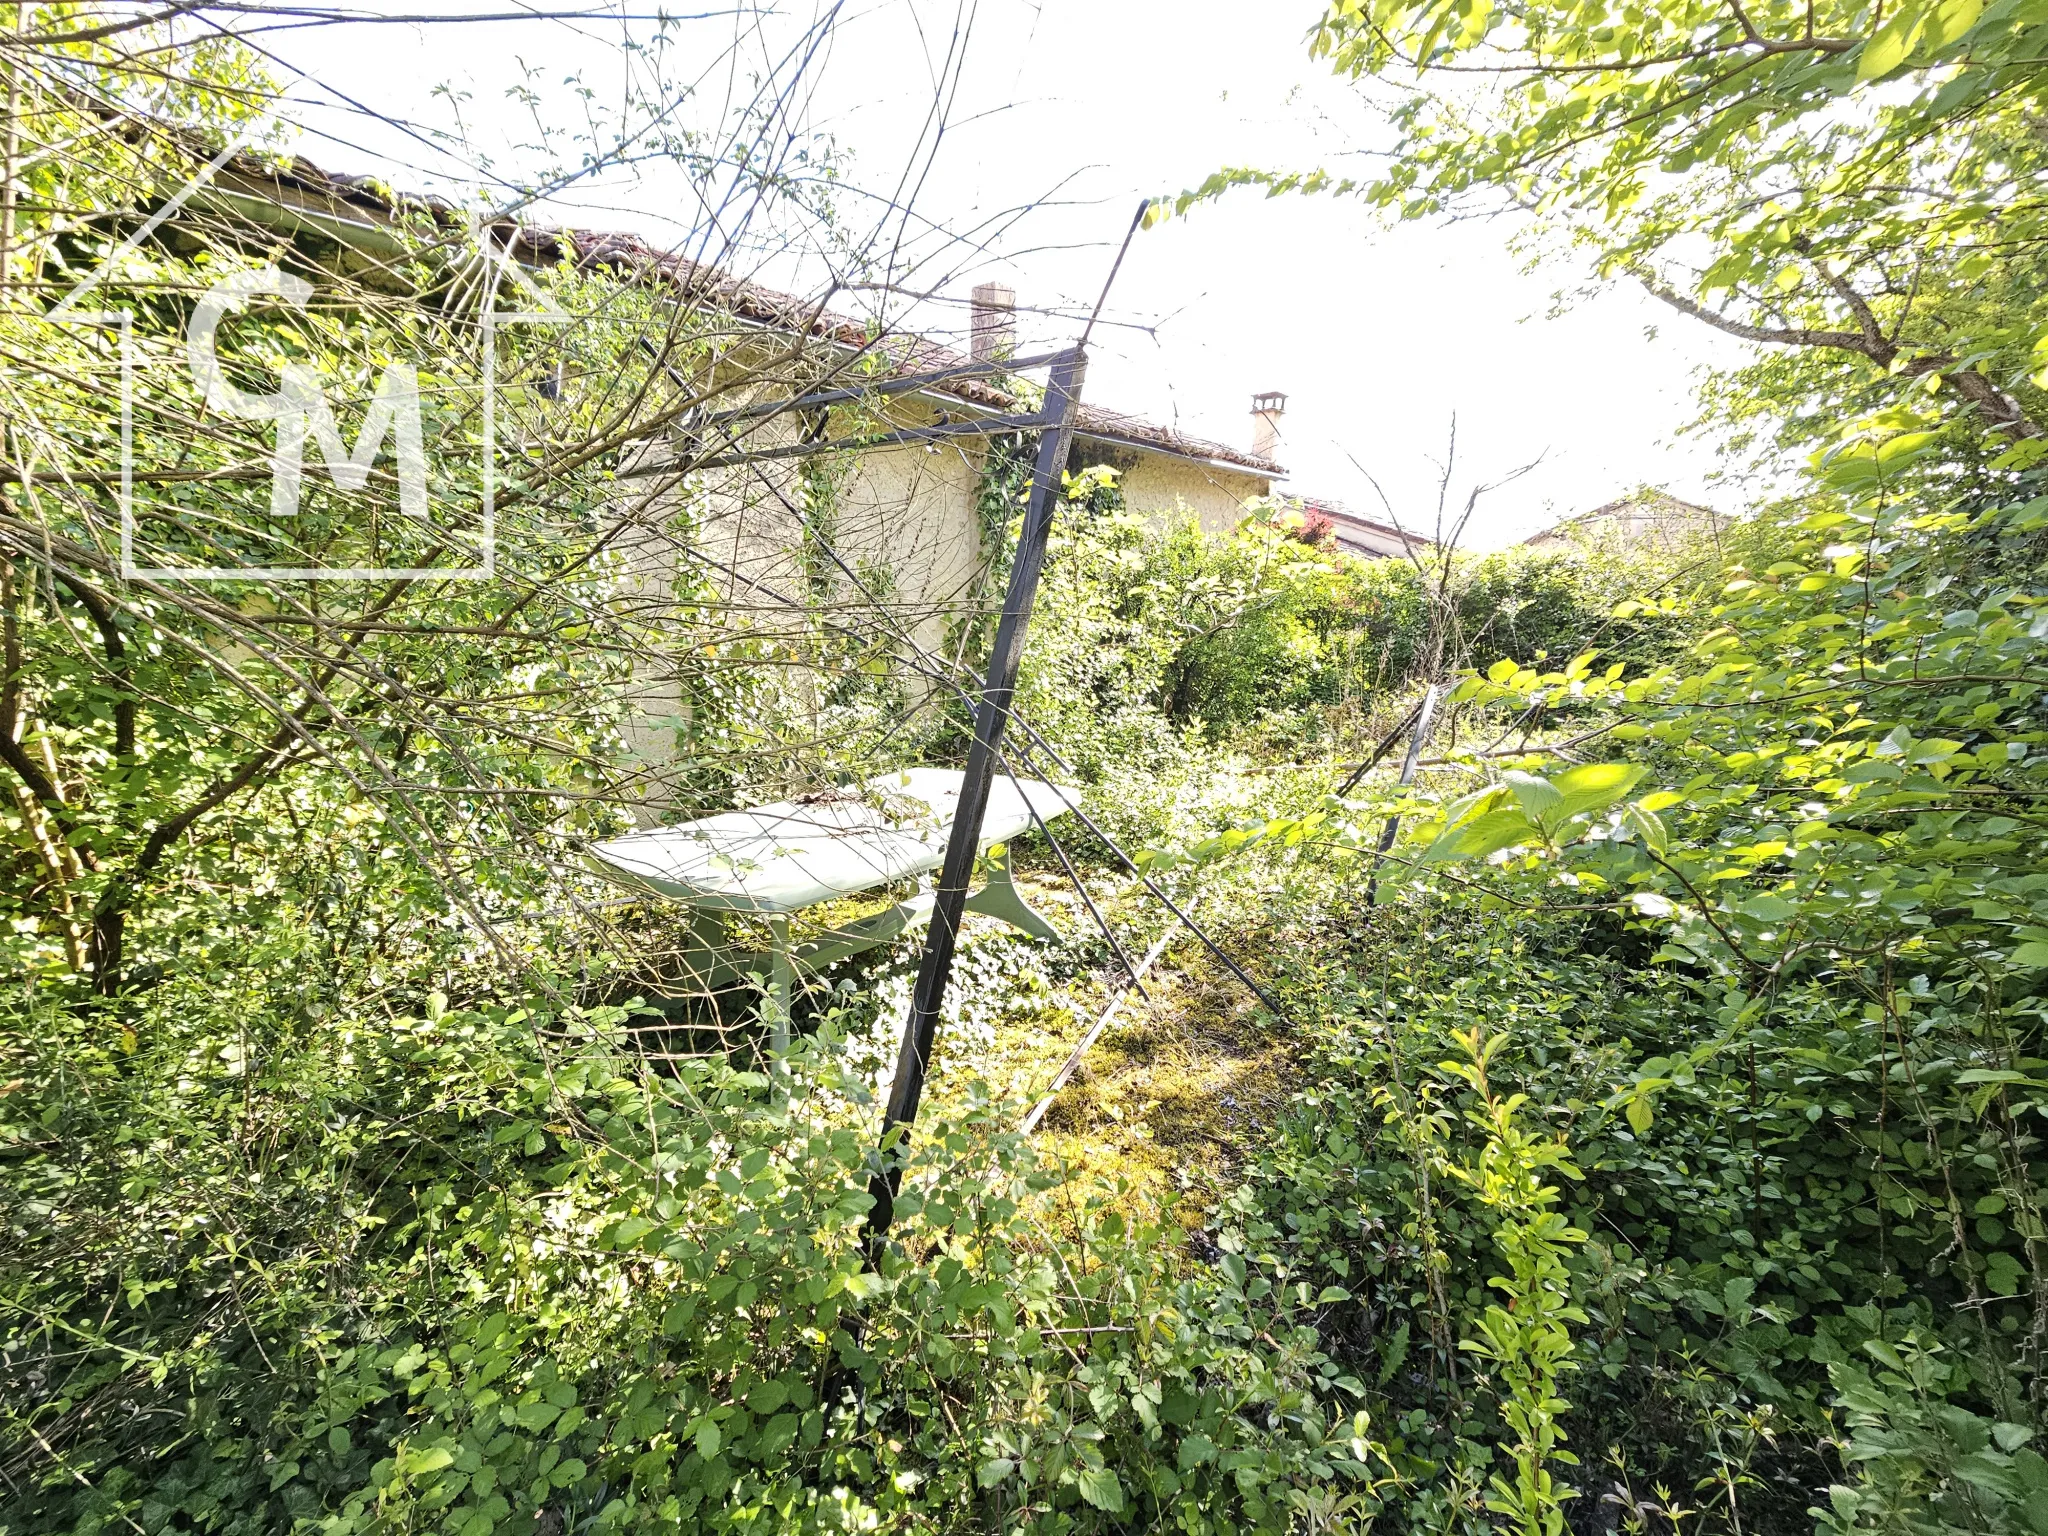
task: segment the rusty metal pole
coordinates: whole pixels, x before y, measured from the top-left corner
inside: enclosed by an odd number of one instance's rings
[[[1044,423],[1021,533],[1016,546],[1004,604],[977,709],[975,735],[971,745],[900,1049],[896,1074],[882,1124],[878,1166],[869,1183],[874,1202],[868,1223],[871,1257],[891,1223],[903,1169],[902,1142],[890,1137],[914,1123],[933,1052],[937,1025],[950,976],[991,785],[1009,717],[1025,637],[1059,500],[1086,364],[1085,353],[1078,347],[1059,355],[1051,364],[1042,417]]]

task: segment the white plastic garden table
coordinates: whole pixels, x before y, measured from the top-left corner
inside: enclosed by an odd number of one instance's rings
[[[957,769],[910,768],[871,777],[858,789],[720,814],[682,825],[633,833],[590,848],[591,861],[602,874],[628,889],[685,903],[693,910],[692,939],[683,961],[707,993],[758,973],[768,982],[763,1006],[777,1055],[787,1050],[793,980],[796,966],[813,969],[891,940],[931,913],[934,897],[927,883],[914,896],[876,915],[837,927],[794,947],[789,941],[789,916],[807,908],[928,874],[942,864],[964,775]],[[1041,781],[999,775],[994,778],[979,841],[985,854],[986,884],[967,898],[966,908],[998,918],[1034,937],[1056,939],[1055,929],[1027,905],[1014,883],[1004,844],[1038,822],[1049,822],[1079,803],[1079,792]],[[737,912],[765,917],[772,939],[769,953],[736,951],[727,942],[726,917]]]

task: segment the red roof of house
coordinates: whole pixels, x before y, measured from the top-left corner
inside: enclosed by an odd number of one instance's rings
[[[779,328],[802,329],[858,351],[883,354],[900,375],[934,372],[973,366],[972,357],[925,337],[905,332],[878,336],[866,325],[814,303],[752,283],[735,280],[723,271],[654,249],[636,236],[522,229],[515,239],[542,261],[559,259],[560,240],[567,235],[580,267],[607,266],[658,271],[692,293],[701,292],[744,318]],[[1079,408],[1075,432],[1081,437],[1136,446],[1175,457],[1225,464],[1278,479],[1286,470],[1275,461],[1084,401]],[[933,389],[967,402],[1000,411],[1014,408],[1019,400],[989,377],[971,375],[945,381]]]

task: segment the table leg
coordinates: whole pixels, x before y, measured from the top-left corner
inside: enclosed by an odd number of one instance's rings
[[[788,917],[774,914],[767,919],[772,938],[771,966],[768,995],[763,1005],[770,1028],[771,1050],[778,1063],[787,1055],[790,1043],[791,1008],[793,987],[793,970],[790,953]]]
[[[984,854],[986,881],[983,887],[965,900],[963,909],[995,917],[1031,937],[1048,941],[1057,941],[1058,931],[1042,916],[1028,905],[1015,883],[1007,846],[995,843]]]

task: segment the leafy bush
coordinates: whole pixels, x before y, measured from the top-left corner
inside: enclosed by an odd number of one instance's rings
[[[1095,772],[1136,757],[1163,762],[1191,730],[1205,746],[1260,741],[1288,752],[1327,746],[1376,703],[1411,686],[1431,650],[1432,594],[1446,573],[1405,559],[1360,560],[1327,544],[1302,543],[1283,508],[1256,509],[1229,535],[1206,534],[1190,516],[1158,523],[1122,511],[1088,516],[1078,506],[1056,537],[1026,670],[1026,700],[1033,717]],[[1691,595],[1718,565],[1711,551],[1647,552],[1630,549],[1518,547],[1482,556],[1452,556],[1449,586],[1454,598],[1447,662],[1461,667],[1475,654],[1570,655],[1595,645],[1640,664],[1667,659],[1687,631]],[[1656,590],[1664,602],[1617,618],[1616,605]]]
[[[223,1008],[167,986],[131,1034],[77,1010],[39,1007],[10,1019],[0,1111],[9,1256],[0,1274],[0,1431],[11,1493],[0,1530],[446,1530],[831,1529],[975,1522],[1075,1531],[1170,1519],[1183,1530],[1285,1529],[1299,1503],[1334,1487],[1369,1507],[1390,1469],[1314,1325],[1336,1299],[1230,1253],[1212,1269],[1182,1274],[1157,1230],[1124,1216],[1106,1191],[1073,1206],[1067,1235],[1047,1233],[1037,1213],[1051,1184],[993,1103],[920,1132],[895,1239],[876,1269],[862,1257],[870,1159],[865,1087],[836,1068],[832,1024],[782,1087],[710,1060],[651,1070],[628,1044],[621,1011],[498,1005],[312,1019],[273,1007],[261,979],[292,955],[282,935]]]

